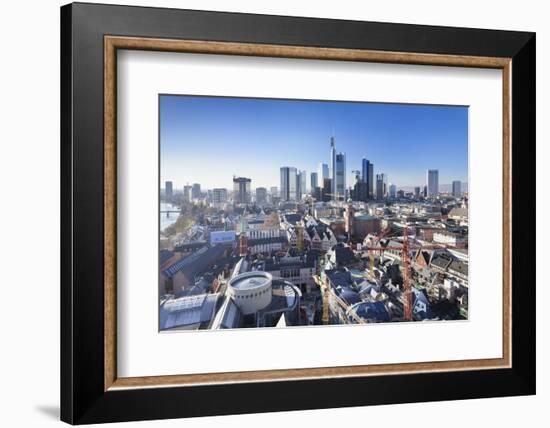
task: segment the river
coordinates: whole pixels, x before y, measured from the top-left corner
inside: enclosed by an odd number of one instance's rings
[[[179,215],[179,211],[179,207],[169,203],[162,202],[160,205],[160,211],[178,211],[178,212],[160,213],[160,230],[162,231],[169,226],[175,223]]]

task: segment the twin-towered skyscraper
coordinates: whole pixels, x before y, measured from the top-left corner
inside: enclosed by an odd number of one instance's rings
[[[361,178],[364,183],[367,183],[368,195],[369,200],[374,198],[374,166],[368,159],[364,158],[362,160]]]
[[[296,167],[289,167],[285,166],[280,168],[280,197],[282,201],[296,201],[297,197],[298,175]]]
[[[280,168],[280,197],[282,201],[296,201],[301,200],[303,195],[306,193],[307,179],[307,171],[298,171],[297,168],[285,166]]]
[[[346,153],[336,153],[335,141],[334,137],[331,137],[331,166],[332,164],[331,176],[333,193],[332,198],[334,200],[345,200],[347,186],[346,185]],[[361,167],[361,173],[358,177],[362,183],[366,183],[367,192],[363,192],[352,191],[352,193],[361,193],[361,200],[372,199],[379,194],[375,194],[374,165],[367,159],[363,157]]]

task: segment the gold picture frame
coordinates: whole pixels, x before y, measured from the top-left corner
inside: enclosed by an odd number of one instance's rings
[[[511,105],[512,58],[460,55],[430,54],[300,46],[222,42],[117,36],[105,35],[104,40],[104,324],[104,390],[178,386],[187,386],[288,380],[332,378],[471,370],[510,368],[512,363],[511,258],[512,244],[511,224],[512,206],[511,202],[512,180],[511,157]],[[486,68],[502,70],[502,85],[503,105],[502,109],[503,181],[503,290],[502,358],[413,363],[294,369],[140,377],[118,377],[116,365],[116,334],[117,330],[116,313],[116,181],[117,177],[116,120],[117,50],[139,50],[205,54],[214,55],[236,55],[323,60]]]

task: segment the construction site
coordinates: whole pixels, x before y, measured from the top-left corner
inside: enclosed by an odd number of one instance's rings
[[[430,266],[431,258],[435,262],[440,258],[445,259],[450,250],[443,244],[428,244],[417,239],[405,223],[401,234],[388,227],[367,240],[367,245],[342,245],[339,252],[347,251],[355,256],[355,262],[343,262],[343,265],[336,268],[324,270],[314,277],[322,295],[322,324],[365,323],[463,319],[467,318],[467,282],[448,274],[437,264]]]
[[[216,232],[213,223],[201,225],[203,244],[191,242],[182,243],[168,256],[177,257],[179,247],[187,254],[178,262],[168,259],[165,270],[161,270],[161,295],[166,297],[160,307],[167,310],[163,319],[188,319],[184,316],[177,317],[175,311],[189,311],[202,316],[200,323],[172,322],[165,328],[231,328],[384,323],[395,322],[463,320],[468,318],[468,262],[467,235],[459,231],[467,231],[467,219],[456,217],[468,212],[452,206],[444,214],[425,204],[359,204],[350,201],[342,204],[308,204],[297,210],[279,210],[270,212],[246,210],[234,220],[236,232]],[[265,282],[262,275],[268,275],[271,291],[256,289],[252,284]],[[256,278],[245,287],[234,287],[250,275]]]

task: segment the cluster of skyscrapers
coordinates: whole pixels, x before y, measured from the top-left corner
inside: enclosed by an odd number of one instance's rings
[[[319,168],[317,172],[312,172],[310,176],[310,193],[318,198],[318,200],[343,200],[346,195],[346,158],[345,153],[337,153],[336,150],[334,137],[332,137],[330,154],[331,158],[331,166],[329,171],[329,165],[325,163],[320,163]],[[307,192],[307,172],[290,166],[284,166],[280,168],[280,197],[282,201],[296,201],[301,199]]]
[[[320,201],[342,201],[351,198],[357,201],[380,200],[388,197],[393,199],[402,195],[403,191],[398,191],[396,185],[388,182],[387,174],[383,173],[374,174],[374,165],[369,159],[363,158],[361,162],[361,170],[354,170],[356,180],[352,187],[346,184],[346,153],[336,151],[335,137],[331,137],[330,144],[330,168],[328,163],[320,163],[317,172],[312,172],[310,178],[310,194]],[[280,168],[280,196],[282,201],[293,201],[300,200],[306,193],[306,171],[301,171],[294,167],[285,166]],[[436,197],[440,193],[439,178],[439,170],[434,169],[427,170],[426,184],[423,189],[419,187],[414,188],[414,197],[422,196],[431,198]],[[461,181],[452,181],[452,195],[459,198],[462,194]]]
[[[388,195],[387,179],[385,174],[376,174],[376,188],[374,178],[374,165],[366,158],[362,159],[361,171],[356,171],[356,182],[353,188],[348,188],[346,180],[347,169],[345,153],[337,151],[334,137],[330,137],[330,163],[320,162],[317,172],[312,172],[310,176],[310,192],[318,201],[343,201],[350,197],[356,200],[365,201],[373,199],[381,199]],[[286,166],[280,168],[280,196],[282,201],[289,201],[300,200],[302,195],[306,194],[306,171],[301,171],[294,167]]]
[[[318,170],[310,173],[309,188],[307,188],[307,172],[292,166],[284,166],[280,168],[280,188],[272,187],[268,190],[265,186],[256,188],[255,203],[267,203],[268,196],[278,197],[281,202],[292,201],[299,201],[308,194],[312,195],[317,201],[344,201],[350,198],[356,201],[382,200],[386,198],[395,198],[403,196],[404,191],[398,191],[396,185],[388,182],[387,174],[383,173],[374,174],[374,165],[369,159],[363,158],[361,162],[361,169],[352,171],[355,175],[355,183],[348,187],[346,180],[347,171],[346,164],[346,153],[336,151],[335,137],[330,138],[330,163],[319,163]],[[428,169],[426,175],[426,184],[423,189],[419,187],[414,188],[414,197],[422,197],[433,198],[440,194],[439,175],[439,169]],[[252,202],[250,178],[233,176],[233,202],[239,204],[247,204]],[[183,191],[183,200],[188,201],[201,198],[201,187],[198,182],[191,185],[185,185]],[[220,204],[227,202],[229,198],[228,190],[224,188],[215,188],[208,191],[212,202]],[[462,181],[452,181],[452,195],[459,198],[462,194]],[[165,195],[169,200],[173,194],[173,184],[168,180],[165,184]]]

